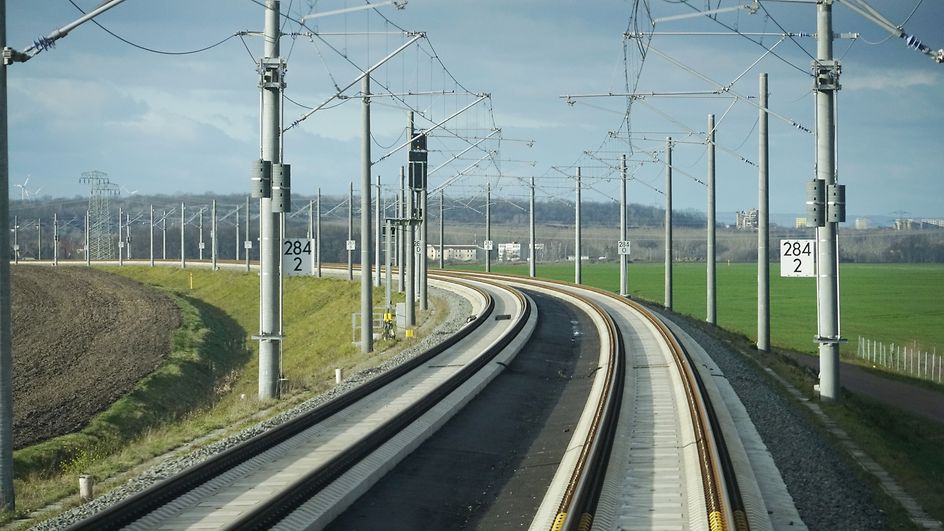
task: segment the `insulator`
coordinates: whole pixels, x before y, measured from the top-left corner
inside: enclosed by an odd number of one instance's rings
[[[32,43],[37,50],[41,51],[45,51],[54,47],[55,45],[55,40],[50,38],[45,37],[41,37],[37,40]]]
[[[925,45],[914,35],[910,35],[905,38],[906,45],[918,51],[925,52],[930,49]]]

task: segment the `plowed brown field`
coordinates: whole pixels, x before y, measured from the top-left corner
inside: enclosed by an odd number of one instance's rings
[[[21,448],[51,437],[77,431],[93,417],[130,390],[138,380],[157,368],[170,351],[172,335],[180,322],[179,311],[171,298],[158,291],[123,277],[84,267],[52,267],[11,264],[14,413],[14,447]]]

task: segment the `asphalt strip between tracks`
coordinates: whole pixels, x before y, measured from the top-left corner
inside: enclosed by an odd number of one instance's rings
[[[530,339],[536,327],[538,316],[534,302],[528,299],[532,306],[531,313],[522,331],[484,368],[463,384],[444,400],[429,410],[416,421],[339,478],[317,496],[304,504],[272,529],[281,530],[321,529],[327,525],[440,428],[469,402],[505,368]]]

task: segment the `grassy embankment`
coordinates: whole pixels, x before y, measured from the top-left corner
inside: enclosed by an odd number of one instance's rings
[[[342,368],[345,374],[378,363],[399,349],[390,341],[377,342],[375,351],[388,350],[381,355],[364,355],[351,342],[350,316],[359,306],[359,284],[341,280],[289,278],[285,281],[284,317],[286,338],[283,350],[283,401],[263,403],[256,400],[258,367],[257,344],[250,336],[258,329],[258,276],[254,273],[163,268],[126,267],[107,269],[170,292],[181,309],[182,325],[173,335],[173,351],[163,365],[142,381],[132,391],[76,433],[59,437],[15,452],[17,514],[22,515],[76,493],[78,474],[91,474],[99,482],[114,478],[154,457],[178,449],[196,439],[212,434],[200,443],[207,443],[252,422],[261,409],[283,409],[333,385],[335,368]],[[382,300],[382,290],[375,290],[375,301]],[[14,515],[5,515],[0,522],[9,522]],[[66,506],[76,502],[67,499]]]

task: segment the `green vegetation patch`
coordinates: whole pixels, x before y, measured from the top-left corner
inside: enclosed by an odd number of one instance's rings
[[[322,390],[333,384],[335,368],[351,368],[369,360],[353,342],[351,315],[360,311],[360,283],[331,278],[285,277],[283,284],[283,320],[285,337],[282,354],[283,384],[283,398],[304,391]],[[224,270],[134,267],[108,268],[108,270],[154,286],[185,294],[189,297],[225,311],[241,330],[240,337],[249,353],[246,362],[228,384],[229,394],[223,399],[226,405],[256,397],[258,393],[258,342],[251,337],[259,331],[259,273]],[[376,308],[383,300],[383,290],[375,288],[373,294]],[[382,350],[390,345],[379,341],[374,350]]]
[[[859,395],[844,393],[840,404],[823,403],[823,408],[831,418],[837,421],[860,446],[864,450],[899,482],[906,492],[913,497],[926,512],[938,521],[944,521],[944,498],[941,494],[942,480],[944,476],[944,457],[940,450],[944,440],[944,426],[936,422],[914,416]]]
[[[922,351],[944,350],[944,264],[842,264],[840,277],[842,334],[851,341],[843,346],[843,354],[854,354],[858,336],[888,343],[913,346]],[[779,276],[779,264],[771,264],[770,279],[771,343],[800,352],[812,353],[816,351],[816,291],[814,278],[784,278]],[[721,262],[716,267],[718,325],[756,340],[757,324],[757,264]],[[706,294],[707,276],[705,263],[676,263],[673,267],[673,310],[702,320],[707,316]],[[664,300],[664,268],[662,263],[632,263],[629,267],[629,288],[631,296],[661,304]],[[582,264],[582,276],[584,284],[618,292],[619,268],[617,263]],[[542,277],[574,282],[574,267],[572,263],[537,264],[537,274]],[[494,265],[494,272],[528,275],[527,265]]]

